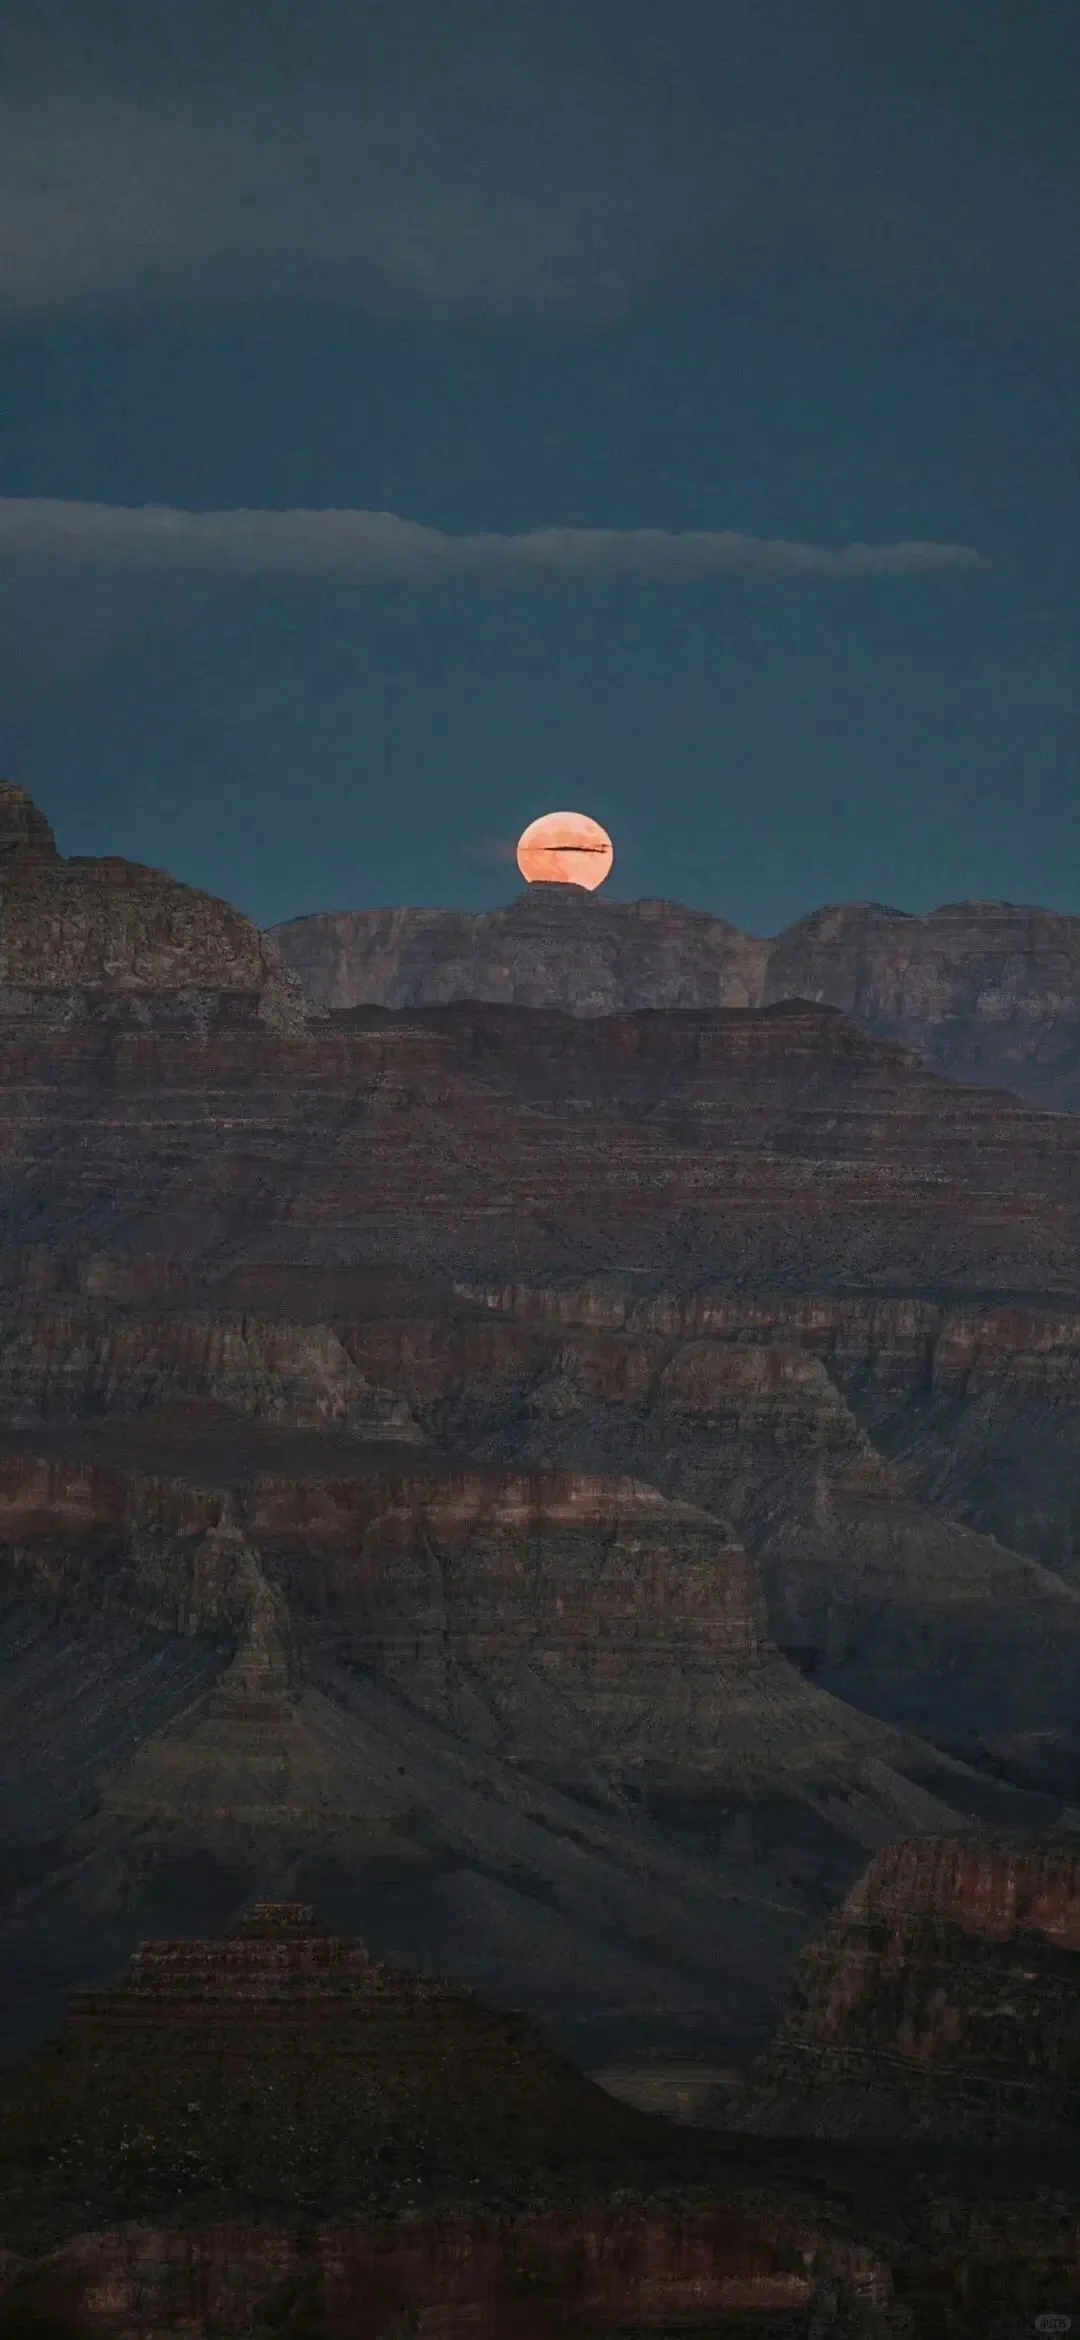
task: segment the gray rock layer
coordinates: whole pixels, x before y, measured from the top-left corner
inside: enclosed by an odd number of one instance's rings
[[[312,1000],[327,1008],[435,1006],[465,999],[559,1009],[590,1017],[637,1009],[747,1007],[798,997],[838,1007],[876,1034],[917,1047],[934,1069],[960,1080],[997,1083],[1044,1105],[1080,1108],[1080,920],[1043,909],[998,902],[962,902],[919,916],[870,902],[819,909],[770,940],[748,935],[721,918],[665,901],[617,902],[570,887],[536,884],[500,910],[483,913],[402,909],[323,913],[281,924],[272,934]]]

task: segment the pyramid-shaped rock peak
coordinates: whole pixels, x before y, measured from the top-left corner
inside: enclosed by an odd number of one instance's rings
[[[51,825],[26,789],[10,781],[0,781],[0,868],[15,855],[31,854],[57,858],[57,847]]]
[[[541,2171],[619,2159],[651,2125],[612,2100],[563,2060],[521,2014],[498,2011],[440,1979],[379,1961],[353,1936],[334,1934],[303,1901],[259,1901],[232,1931],[211,1939],[143,1942],[117,1985],[75,1997],[61,2033],[31,2057],[0,2094],[0,2133],[17,2138],[29,2171],[45,2171],[98,2220],[209,2196],[236,2203],[267,2198],[325,2207],[438,2194],[478,2199],[477,2185],[495,2194]]]

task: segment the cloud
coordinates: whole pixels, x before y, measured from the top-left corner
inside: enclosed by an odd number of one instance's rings
[[[0,499],[0,566],[25,563],[131,574],[282,578],[416,584],[456,580],[507,583],[542,578],[620,578],[683,584],[731,573],[781,578],[895,577],[980,568],[983,556],[973,547],[924,541],[831,547],[708,530],[550,528],[515,534],[450,535],[389,513],[342,509],[191,511],[159,506],[130,507],[46,499]]]
[[[634,0],[358,0],[261,0],[93,0],[5,0],[0,33],[0,313],[25,318],[78,307],[211,295],[234,301],[285,292],[411,315],[615,314],[657,295],[801,269],[873,286],[908,308],[1071,319],[1080,290],[1080,145],[1076,140],[1075,0],[904,0]]]

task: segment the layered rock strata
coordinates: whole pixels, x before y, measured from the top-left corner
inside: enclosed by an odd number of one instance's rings
[[[889,2269],[787,2188],[696,2187],[674,2134],[617,2104],[558,2057],[523,2018],[494,2011],[434,1978],[374,1961],[359,1941],[333,1937],[306,1904],[259,1904],[224,1938],[144,1943],[114,1988],[74,1999],[63,2028],[0,2094],[0,2219],[5,2242],[61,2242],[39,2273],[94,2323],[121,2314],[125,2330],[228,2331],[305,2306],[374,2336],[390,2314],[438,2313],[443,2332],[538,2332],[555,2311],[563,2328],[683,2311],[803,2308],[844,2294],[870,2328],[888,2329]],[[654,2188],[700,2199],[680,2214],[643,2198]],[[139,2217],[138,2274],[116,2221]],[[249,2224],[251,2209],[276,2204],[277,2228]],[[562,2218],[512,2215],[544,2197]],[[172,2247],[151,2226],[167,2205]],[[297,2266],[297,2219],[305,2221],[304,2267]],[[412,2232],[379,2223],[412,2212]],[[476,2218],[492,2202],[504,2205],[501,2220]],[[8,2290],[18,2296],[20,2271],[8,2264]],[[74,2218],[81,2239],[63,2249]]]
[[[0,1071],[8,1101],[4,1190],[7,1277],[40,1287],[96,1253],[156,1254],[172,1272],[272,1262],[320,1267],[386,1263],[501,1282],[614,1271],[678,1288],[885,1290],[966,1296],[1073,1294],[1080,1251],[1080,1118],[1047,1116],[990,1092],[949,1088],[902,1051],[868,1039],[831,1010],[801,1007],[590,1022],[523,1010],[429,1010],[421,1024],[370,1010],[288,1039],[232,1021],[228,999],[208,1025],[190,1011],[156,1025],[144,1002],[113,994],[62,1033],[15,1017],[0,1029]]]
[[[795,2336],[808,2328],[837,2340],[907,2340],[911,2318],[898,2306],[889,2269],[871,2249],[830,2232],[815,2202],[773,2189],[774,2199],[682,2210],[647,2206],[402,2217],[393,2222],[318,2218],[301,2228],[250,2221],[207,2224],[198,2230],[142,2224],[89,2235],[32,2261],[12,2260],[0,2298],[0,2330],[26,2312],[90,2335],[121,2330],[138,2340],[176,2333],[202,2340],[239,2340],[252,2329],[315,2328],[337,2340],[403,2340],[426,2329],[446,2340],[549,2340],[554,2327],[572,2339],[639,2328],[714,2331],[720,2318]]]
[[[489,2009],[438,1980],[374,1960],[359,1941],[333,1937],[304,1903],[257,1904],[235,1932],[215,1940],[142,1943],[125,1978],[110,1990],[74,1997],[63,2029],[8,2084],[3,2104],[5,2160],[26,2169],[28,2183],[114,2218],[176,2199],[273,2199],[319,2210],[500,2185],[510,2192],[547,2168],[626,2156],[649,2129],[561,2060],[522,2017]]]
[[[881,1852],[817,1941],[799,1956],[783,2023],[733,2118],[742,2125],[828,2136],[919,2136],[985,2144],[1076,2139],[1080,2131],[1080,1846],[1074,1835],[1024,1843],[973,1835],[895,1843]]]
[[[592,899],[573,886],[529,887],[503,909],[478,914],[406,909],[324,913],[288,922],[272,931],[311,999],[335,1010],[367,1005],[423,1008],[466,999],[566,1010],[581,1016],[610,1015],[647,1007],[708,1008],[757,1006],[792,998],[831,1003],[876,1034],[915,1046],[933,1068],[954,1078],[1008,1087],[1045,1106],[1080,1107],[1080,918],[1003,902],[961,902],[919,916],[867,902],[816,910],[770,941],[743,933],[724,920],[668,902]]]
[[[230,911],[130,865],[62,862],[29,801],[11,791],[0,803],[11,965],[20,976],[1,999],[2,1153],[5,1834],[0,1884],[10,2045],[126,1956],[136,1935],[224,1924],[246,1898],[308,1888],[387,1956],[434,1956],[456,1978],[526,2002],[597,2063],[654,2047],[724,2059],[766,2035],[786,1961],[875,1845],[901,1831],[1054,1818],[1070,1783],[1076,1599],[1059,1579],[914,1501],[895,1424],[875,1443],[874,1404],[909,1404],[889,1375],[924,1368],[928,1325],[1015,1308],[1067,1320],[1080,1284],[1080,1123],[940,1079],[825,1006],[648,1011],[602,1019],[499,1006],[298,1016],[284,1007],[274,951]],[[954,1682],[967,1685],[960,1754],[1048,1727],[1040,1797],[966,1770],[950,1734]],[[921,1712],[905,1707],[904,1676],[925,1686]]]
[[[80,1420],[105,1417],[83,1437],[81,1467],[145,1448],[143,1429],[108,1428],[109,1416],[140,1417],[166,1476],[196,1467],[256,1478],[270,1466],[305,1485],[322,1470],[349,1482],[348,1442],[398,1447],[415,1458],[414,1483],[456,1455],[500,1472],[533,1474],[540,1523],[546,1473],[568,1474],[580,1490],[577,1527],[627,1512],[619,1483],[644,1478],[677,1508],[654,1512],[673,1538],[696,1509],[714,1522],[695,1529],[719,1555],[727,1518],[737,1529],[765,1591],[769,1636],[820,1686],[1035,1787],[1080,1785],[1075,1719],[1080,1688],[1080,1588],[1069,1579],[1068,1523],[1077,1492],[1075,1439],[1080,1429],[1080,1372],[1067,1347],[1071,1318],[1053,1311],[944,1309],[905,1301],[633,1297],[613,1285],[494,1289],[465,1295],[429,1287],[350,1286],[348,1278],[279,1280],[272,1273],[229,1280],[215,1306],[139,1308],[103,1297],[21,1313],[0,1352],[0,1402],[18,1431],[19,1471],[43,1487],[43,1514],[63,1506],[57,1469]],[[974,1527],[959,1498],[966,1455],[981,1456],[989,1424],[1002,1455],[1042,1456],[1042,1504],[1060,1504],[1056,1570]],[[959,1519],[924,1501],[908,1455],[935,1418],[949,1434]],[[489,1512],[509,1584],[512,1535],[478,1481],[461,1514]],[[124,1511],[101,1478],[88,1502],[99,1534]],[[361,1470],[339,1501],[351,1534],[366,1515]],[[315,1539],[331,1536],[332,1508],[299,1498]],[[628,1588],[610,1578],[608,1618],[589,1627],[610,1635]],[[260,1541],[270,1532],[262,1508],[245,1498],[246,1531]],[[889,1423],[894,1461],[872,1444],[865,1421]],[[37,1441],[44,1478],[28,1458],[43,1418],[53,1446]],[[646,1694],[661,1717],[665,1702],[656,1676]],[[650,1505],[642,1491],[633,1498],[643,1533]],[[505,1596],[485,1577],[492,1614]]]
[[[750,2311],[763,2328],[859,2340],[910,2340],[927,2331],[1004,2333],[1032,2309],[1065,2314],[1080,2298],[1080,2245],[1074,2165],[1010,2155],[993,2165],[809,2147],[684,2135],[611,2102],[554,2055],[529,2025],[450,1990],[438,1979],[388,1966],[293,1902],[257,1906],[223,1938],[144,1942],[116,1987],[77,1998],[62,2029],[0,2092],[0,2329],[199,2335],[277,2330],[377,2336],[433,2328],[453,2339],[526,2340],[670,2324],[692,2331]],[[1022,1914],[1051,1932],[1075,1931],[1061,1877],[1028,1863],[1027,1902],[974,1857],[946,1892],[1001,1934]],[[890,1902],[912,1903],[912,1876],[898,1862]]]
[[[0,1566],[8,1593],[6,1853],[20,1887],[5,1919],[6,2018],[12,2043],[32,2036],[57,2002],[74,1939],[97,1967],[137,1931],[147,1897],[180,1912],[196,1892],[211,1913],[250,1883],[303,1872],[398,1955],[419,1956],[426,1940],[462,1979],[519,1996],[581,2053],[649,2042],[761,2038],[776,2008],[786,1961],[877,1840],[978,1815],[983,1792],[973,1775],[808,1684],[775,1651],[746,1553],[719,1519],[634,1482],[411,1461],[389,1449],[283,1452],[279,1434],[236,1425],[236,1445],[170,1414],[11,1446],[0,1470]],[[127,1672],[131,1733],[86,1743],[88,1716],[71,1683],[106,1647],[158,1657],[173,1702],[149,1727],[143,1674]],[[224,1640],[235,1653],[216,1687],[179,1688]],[[119,1866],[128,1882],[119,1907],[106,1882]]]
[[[229,904],[160,872],[122,858],[61,857],[49,824],[24,789],[0,781],[0,1010],[6,1023],[47,1025],[61,1032],[101,1011],[106,1000],[136,1001],[152,993],[161,1013],[170,1005],[196,1025],[210,1021],[225,1000],[277,1032],[301,1031],[308,1017],[322,1013],[305,996],[276,944]]]

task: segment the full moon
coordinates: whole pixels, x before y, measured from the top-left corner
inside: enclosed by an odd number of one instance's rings
[[[532,822],[521,835],[517,848],[517,866],[528,883],[538,882],[572,884],[592,891],[601,885],[610,873],[615,858],[612,843],[605,830],[588,816],[566,811],[549,813]]]

